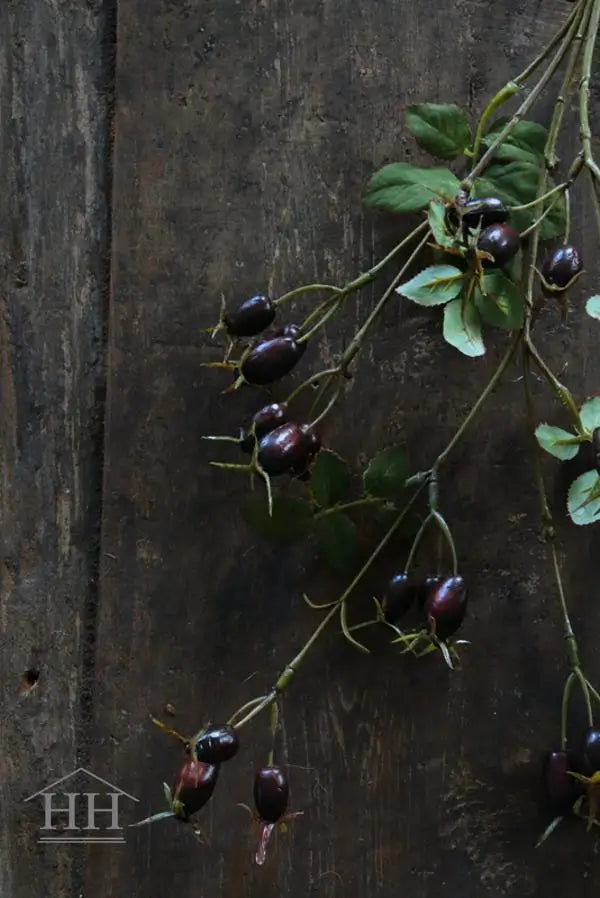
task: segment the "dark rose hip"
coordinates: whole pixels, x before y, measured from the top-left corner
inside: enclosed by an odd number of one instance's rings
[[[444,578],[439,575],[430,575],[419,584],[419,588],[417,598],[419,605],[423,607],[429,595],[439,583],[441,583]]]
[[[186,818],[198,811],[206,804],[212,795],[218,778],[219,767],[189,758],[184,761],[176,777],[173,790],[173,798],[174,810],[177,815]]]
[[[460,626],[465,616],[467,599],[466,588],[463,578],[459,576],[453,576],[442,580],[434,587],[430,591],[424,603],[424,609],[429,625],[431,633],[439,640],[444,641],[450,637]]]
[[[544,803],[550,812],[557,815],[563,815],[570,812],[575,801],[581,793],[581,787],[575,778],[570,775],[568,771],[576,771],[576,762],[573,754],[566,751],[551,751],[545,755],[542,768],[542,786]]]
[[[253,416],[250,425],[241,433],[241,447],[243,451],[250,453],[254,450],[255,438],[258,442],[264,436],[283,424],[287,422],[287,409],[285,404],[272,403],[258,410]],[[254,437],[252,431],[252,424],[254,429]]]
[[[479,237],[477,246],[479,250],[484,251],[493,257],[493,261],[489,259],[483,259],[481,264],[485,268],[499,268],[507,264],[519,251],[521,242],[519,232],[509,224],[501,223],[489,226],[482,231]]]
[[[483,198],[470,200],[462,205],[462,221],[470,228],[475,228],[479,226],[485,228],[491,225],[506,222],[508,215],[508,211],[501,200],[495,197],[487,197]]]
[[[588,727],[584,733],[581,745],[580,751],[582,772],[587,776],[591,776],[600,771],[600,729],[593,727]]]
[[[271,431],[259,441],[258,462],[261,468],[269,475],[276,476],[289,471],[301,472],[305,470],[312,448],[311,442],[304,428],[295,422],[289,422]]]
[[[306,343],[297,342],[295,338],[287,336],[277,336],[258,343],[249,353],[241,364],[240,369],[243,376],[248,383],[256,385],[266,385],[276,381],[290,372],[300,359],[306,350]]]
[[[554,289],[545,292],[549,293],[562,291],[568,288],[575,278],[579,276],[583,269],[583,261],[579,249],[573,245],[565,245],[557,248],[548,255],[543,264],[541,272],[543,279],[549,287]]]
[[[225,313],[223,317],[223,322],[227,330],[232,336],[243,337],[255,336],[267,328],[275,320],[276,309],[271,299],[263,295],[257,295],[245,301],[234,311]]]
[[[239,739],[237,733],[233,727],[228,725],[211,727],[202,734],[196,742],[194,749],[198,760],[213,765],[228,761],[237,754],[239,747]]]
[[[383,597],[382,606],[386,620],[390,623],[395,623],[406,613],[418,597],[419,591],[419,585],[412,576],[407,572],[403,572],[392,577],[389,582]]]
[[[267,823],[275,823],[284,815],[287,808],[289,796],[289,785],[285,772],[279,766],[267,766],[260,769],[256,774],[254,786],[254,800],[256,809],[260,818]]]

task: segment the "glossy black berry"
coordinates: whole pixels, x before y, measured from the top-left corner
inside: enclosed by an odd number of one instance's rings
[[[275,320],[276,309],[271,299],[263,295],[257,295],[245,301],[234,311],[225,313],[223,317],[223,322],[227,330],[232,336],[243,337],[255,336],[267,328]]]
[[[182,765],[176,777],[173,790],[174,804],[180,803],[181,807],[178,816],[186,817],[193,814],[202,808],[209,800],[214,790],[218,777],[219,767],[199,761],[188,759]]]
[[[600,728],[589,727],[585,732],[583,736],[580,751],[580,760],[583,773],[588,776],[592,776],[595,772],[600,772]]]
[[[249,426],[242,431],[241,436],[241,447],[244,452],[252,453],[254,447],[255,439],[259,440],[268,433],[287,422],[287,407],[283,404],[273,403],[260,408],[253,416]],[[254,436],[252,432],[252,425],[254,429]]]
[[[305,469],[311,452],[311,444],[306,432],[302,426],[294,422],[289,422],[272,431],[260,440],[258,452],[258,463],[268,475],[275,476],[290,471],[302,473]]]
[[[198,760],[211,764],[218,764],[228,761],[237,754],[239,747],[239,739],[236,730],[229,725],[211,727],[200,736],[195,745],[195,752]]]
[[[321,441],[320,436],[311,429],[308,425],[304,425],[303,428],[309,442],[309,449],[311,455],[316,455],[320,450],[322,445]]]
[[[421,607],[423,607],[430,593],[441,583],[444,578],[439,575],[430,575],[419,583],[417,597],[418,602]]]
[[[299,343],[294,338],[286,336],[277,336],[258,343],[245,358],[240,367],[241,372],[247,382],[256,385],[266,385],[274,382],[290,372],[304,354],[306,347],[306,343]]]
[[[445,640],[453,634],[460,626],[465,616],[467,599],[465,583],[461,576],[443,578],[436,586],[431,589],[424,603],[424,609],[431,633],[440,640]]]
[[[480,234],[477,245],[479,250],[484,251],[493,257],[493,261],[489,259],[482,259],[483,268],[499,268],[507,264],[519,251],[521,242],[519,232],[510,225],[505,223],[498,223],[485,228]]]
[[[566,289],[571,283],[583,270],[583,261],[579,249],[573,245],[565,245],[557,248],[548,255],[544,261],[541,272],[543,279],[549,287],[554,287],[556,291],[546,291],[550,293]]]
[[[297,464],[292,465],[292,472],[299,478],[303,480],[310,480],[310,473],[308,469],[321,447],[321,438],[311,429],[309,425],[302,425],[301,429],[305,436],[306,442],[306,456]]]
[[[301,333],[301,328],[297,325],[288,323],[282,326],[274,331],[273,336],[283,336],[293,338],[291,339],[297,340]]]
[[[600,474],[600,426],[593,431],[592,436],[592,445],[594,453],[594,459],[597,472]]]
[[[269,823],[276,823],[286,812],[289,796],[289,785],[285,772],[279,766],[268,766],[260,769],[256,775],[254,785],[254,800],[256,809],[260,818]]]
[[[508,211],[501,200],[496,197],[484,197],[486,198],[473,199],[466,202],[462,207],[462,221],[470,228],[475,228],[479,226],[482,228],[486,228],[491,225],[506,222],[508,215]]]
[[[403,572],[395,575],[390,579],[383,597],[382,606],[386,620],[391,623],[395,623],[408,611],[411,606],[417,599],[419,594],[420,584],[408,572]]]
[[[576,762],[573,754],[566,751],[550,751],[544,757],[542,767],[542,783],[543,801],[548,811],[555,815],[563,815],[569,813],[575,801],[581,793],[581,787],[575,778],[570,775],[568,771],[576,771]]]

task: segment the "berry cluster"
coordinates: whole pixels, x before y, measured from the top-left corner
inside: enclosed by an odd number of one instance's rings
[[[134,826],[142,826],[167,817],[175,818],[185,823],[190,823],[192,817],[206,805],[212,796],[219,776],[220,766],[237,755],[239,748],[238,730],[229,724],[217,726],[210,725],[189,740],[153,717],[153,722],[163,730],[183,744],[186,755],[176,774],[173,789],[164,783],[164,788],[169,810],[152,815]],[[259,866],[265,863],[270,838],[277,824],[283,824],[303,812],[286,813],[289,799],[289,784],[287,775],[281,767],[269,764],[258,769],[255,776],[253,792],[255,813],[250,812],[259,829],[258,843],[254,859]],[[196,835],[201,837],[201,829],[195,828]]]

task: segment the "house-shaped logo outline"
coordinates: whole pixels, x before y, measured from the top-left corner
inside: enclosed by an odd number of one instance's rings
[[[83,774],[101,783],[105,786],[109,787],[110,791],[123,795],[136,803],[140,800],[104,779],[100,777],[83,767],[78,767],[77,769],[55,781],[37,792],[24,799],[24,803],[42,795],[57,786],[69,780],[79,774]]]

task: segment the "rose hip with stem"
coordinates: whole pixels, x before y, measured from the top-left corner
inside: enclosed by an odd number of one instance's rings
[[[258,770],[255,777],[253,793],[259,828],[259,836],[257,848],[255,854],[255,862],[260,866],[265,863],[268,845],[271,837],[277,825],[281,825],[301,815],[302,811],[286,813],[289,799],[289,786],[287,774],[281,767],[271,763]]]
[[[245,301],[235,310],[231,312],[223,312],[222,321],[225,328],[230,335],[236,337],[252,337],[262,332],[274,321],[276,314],[276,309],[271,299],[263,295],[257,295]]]

